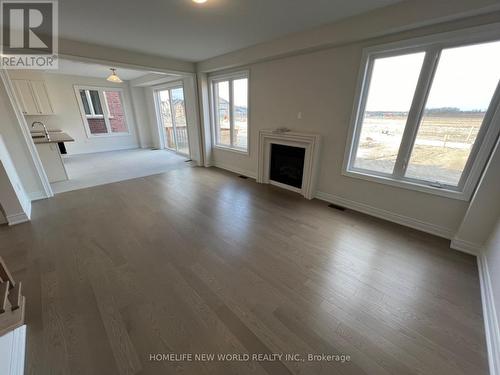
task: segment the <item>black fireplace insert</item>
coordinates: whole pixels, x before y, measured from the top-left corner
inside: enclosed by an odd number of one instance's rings
[[[276,144],[271,144],[270,180],[281,183],[301,189],[302,185],[305,154],[305,148]]]

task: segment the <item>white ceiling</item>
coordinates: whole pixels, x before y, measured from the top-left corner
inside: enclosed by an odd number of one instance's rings
[[[58,70],[47,70],[46,73],[62,74],[101,78],[107,78],[111,73],[110,66],[92,63],[81,62],[63,59],[59,59],[58,64]],[[121,68],[117,68],[116,73],[123,80],[131,80],[145,75],[149,73],[148,71],[129,69]]]
[[[189,0],[150,0],[146,1],[130,0],[59,0],[59,18],[60,36],[67,39],[126,49],[155,55],[171,57],[191,61],[199,61],[279,37],[290,33],[304,30],[401,1],[402,0],[209,0],[204,4],[196,4]]]

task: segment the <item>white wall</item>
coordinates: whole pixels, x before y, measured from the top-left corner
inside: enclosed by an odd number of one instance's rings
[[[493,228],[500,213],[500,138],[490,157],[486,171],[482,177],[460,226],[455,236],[454,241],[460,246],[461,243],[474,249],[480,249],[485,243]]]
[[[493,294],[495,303],[496,311],[500,313],[500,217],[499,217],[494,227],[490,237],[485,246],[484,255],[487,261],[490,275]]]
[[[147,95],[146,91],[144,87],[129,87],[132,101],[133,108],[135,113],[136,122],[141,125],[137,126],[139,144],[141,148],[149,148],[153,146],[153,142],[152,138],[150,121],[148,107],[147,99]]]
[[[61,129],[76,140],[66,143],[68,154],[78,154],[135,148],[139,147],[138,133],[128,83],[115,84],[107,82],[103,79],[87,77],[56,74],[42,74],[35,71],[13,71],[9,72],[11,79],[39,79],[44,80],[56,115],[44,116],[25,116],[29,126],[34,121],[41,121],[50,129]],[[116,87],[124,89],[124,106],[127,116],[127,123],[131,135],[120,135],[108,137],[87,137],[74,89],[74,85],[83,85],[103,87]]]
[[[0,112],[2,120],[0,124],[0,134],[4,138],[6,146],[23,187],[27,194],[32,199],[36,199],[45,196],[43,186],[37,172],[30,153],[22,133],[12,105],[5,89],[3,82],[0,79]]]
[[[0,134],[0,204],[2,208],[2,217],[4,213],[6,221],[11,225],[27,221],[30,219],[31,211],[31,202],[24,189],[15,168],[10,155],[6,147],[3,137]]]
[[[194,161],[201,165],[203,157],[202,154],[201,133],[197,108],[198,104],[196,81],[195,76],[183,77],[183,83],[185,99],[186,113],[190,153],[190,158]]]
[[[500,374],[500,315],[499,317],[500,309],[500,211],[497,211],[497,221],[485,246],[481,257],[482,269],[481,267],[482,277],[483,303],[487,330],[486,332],[489,354],[490,370],[491,374]]]

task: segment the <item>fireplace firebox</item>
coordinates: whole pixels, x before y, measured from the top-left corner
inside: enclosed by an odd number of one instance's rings
[[[294,187],[300,189],[302,188],[304,168],[305,152],[305,148],[278,144],[271,144],[270,172],[269,176],[270,180]]]

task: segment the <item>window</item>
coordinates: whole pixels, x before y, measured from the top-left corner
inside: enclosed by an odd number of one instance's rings
[[[495,117],[500,117],[497,112],[500,96],[500,41],[488,41],[483,34],[469,36],[471,40],[464,41],[464,35],[448,34],[449,39],[428,38],[411,43],[377,47],[366,50],[359,96],[344,165],[344,174],[390,184],[462,199],[469,199],[490,151],[499,133],[499,123]]]
[[[85,113],[88,116],[103,116],[102,108],[100,103],[99,94],[97,90],[84,90],[80,90],[80,94]]]
[[[391,57],[381,58],[374,60],[372,76],[362,122],[360,138],[354,164],[356,168],[371,170],[389,174],[393,171],[400,146],[416,86],[423,61],[424,53],[413,54]]]
[[[227,148],[239,151],[247,152],[248,148],[248,73],[240,73],[216,77],[211,78],[212,119],[214,138],[214,142],[216,146]]]
[[[118,135],[129,134],[123,103],[122,95],[122,91],[118,89],[75,87],[78,99],[86,132],[89,137],[100,136]]]

